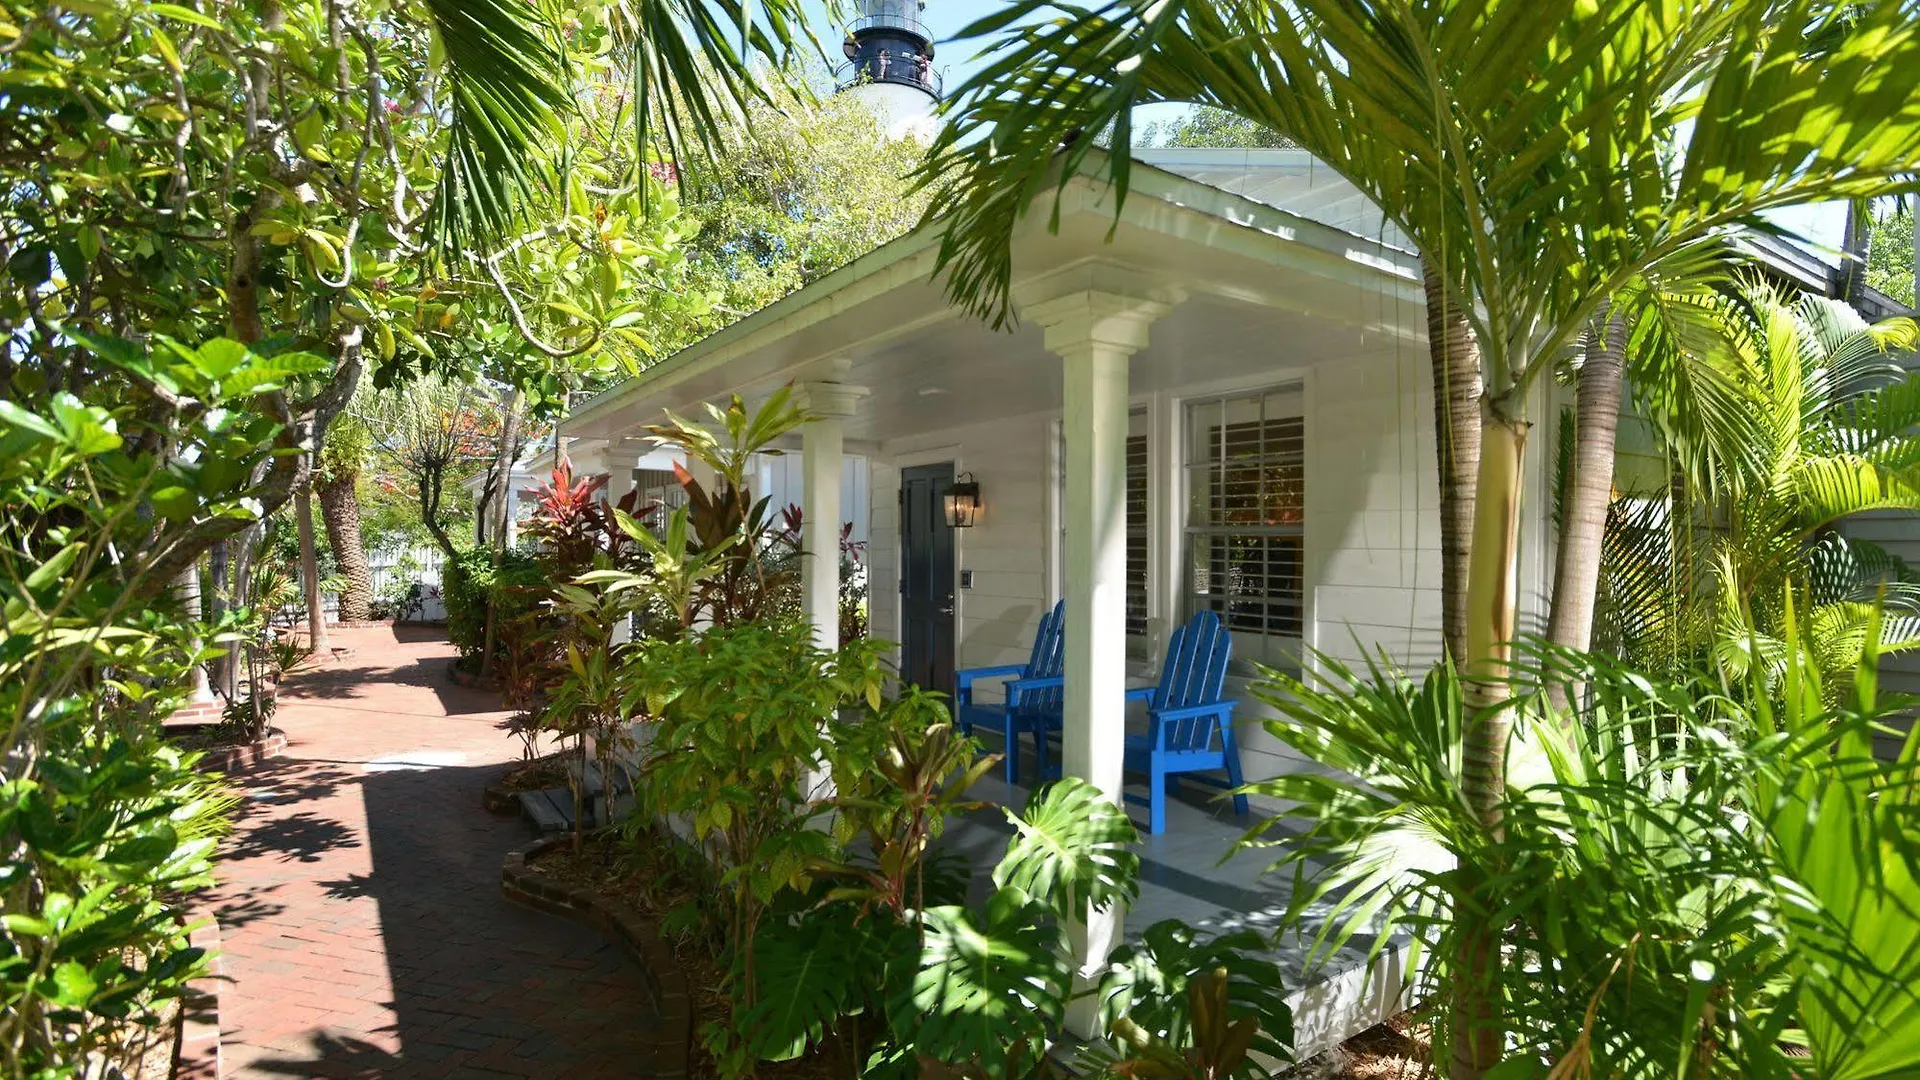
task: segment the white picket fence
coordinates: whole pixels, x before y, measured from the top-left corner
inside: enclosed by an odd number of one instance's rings
[[[421,601],[406,616],[409,620],[435,622],[446,620],[446,610],[441,599],[441,578],[444,556],[436,547],[420,547],[409,549],[368,552],[373,594],[382,599],[402,595],[410,584],[417,582],[421,585]],[[334,593],[323,594],[322,606],[327,619],[338,619],[338,597]],[[293,623],[305,618],[304,607],[295,603],[282,613],[282,618]],[[294,576],[299,579],[297,567]]]

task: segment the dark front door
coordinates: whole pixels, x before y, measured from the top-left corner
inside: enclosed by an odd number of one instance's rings
[[[949,693],[954,690],[955,650],[954,594],[955,564],[953,529],[945,521],[944,496],[955,480],[952,462],[906,468],[902,473],[900,498],[902,561],[901,602],[903,631],[902,680],[924,688]]]

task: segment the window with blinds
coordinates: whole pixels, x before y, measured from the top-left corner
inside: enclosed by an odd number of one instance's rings
[[[1149,458],[1147,434],[1129,434],[1126,443],[1125,505],[1126,530],[1125,592],[1125,617],[1127,632],[1130,636],[1145,636],[1148,629],[1148,556],[1149,534],[1148,489]]]
[[[1184,614],[1211,609],[1236,634],[1236,658],[1276,665],[1295,663],[1303,630],[1303,575],[1304,437],[1301,390],[1296,386],[1188,403],[1186,417],[1184,461],[1187,490]]]
[[[1125,623],[1128,636],[1145,637],[1148,632],[1149,606],[1149,546],[1150,542],[1149,491],[1149,456],[1148,417],[1144,411],[1137,410],[1129,414],[1129,432],[1126,442],[1125,503],[1126,554],[1125,561]],[[1061,428],[1059,454],[1061,470],[1058,498],[1063,511],[1065,506],[1065,438]],[[1062,568],[1065,564],[1065,541],[1067,524],[1062,520],[1058,541]]]

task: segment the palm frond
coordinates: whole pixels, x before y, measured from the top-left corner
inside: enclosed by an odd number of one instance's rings
[[[663,153],[681,175],[702,162],[712,162],[714,148],[723,144],[726,133],[737,129],[748,102],[758,100],[780,107],[805,100],[811,91],[793,80],[792,60],[808,46],[813,57],[823,55],[819,40],[808,27],[805,6],[798,0],[760,0],[753,4],[700,0],[616,0],[607,11],[619,47],[626,51],[631,73],[636,144],[643,161]],[[844,6],[837,0],[826,3],[828,18],[838,18]]]
[[[485,249],[503,235],[520,219],[522,204],[536,183],[559,115],[571,108],[563,57],[550,39],[551,29],[538,9],[526,0],[428,0],[436,38],[445,54],[450,95],[451,125],[448,150],[430,211],[430,235],[444,250]]]
[[[1199,2],[1116,0],[1093,6],[1018,0],[965,33],[990,42],[989,62],[962,87],[923,174],[943,223],[940,265],[954,300],[1001,323],[1010,318],[1010,243],[1035,202],[1085,172],[1113,182],[1117,214],[1128,189],[1130,113],[1139,104],[1177,100],[1213,106],[1285,135],[1361,188],[1409,236],[1467,306],[1494,393],[1519,393],[1581,332],[1597,305],[1649,268],[1783,203],[1908,189],[1920,150],[1920,105],[1906,92],[1903,72],[1920,63],[1920,38],[1898,0],[1862,0],[1846,37],[1810,59],[1806,41],[1822,25],[1820,4],[1689,0],[1484,0],[1388,6],[1353,0]],[[1111,133],[1111,149],[1095,158],[1091,134]]]

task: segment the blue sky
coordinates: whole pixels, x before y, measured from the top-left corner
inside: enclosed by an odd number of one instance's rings
[[[1000,0],[927,0],[921,18],[936,37],[938,46],[936,66],[943,71],[947,87],[956,87],[981,66],[974,54],[976,46],[950,42],[965,26],[1000,6]],[[1772,219],[1816,245],[1837,250],[1842,238],[1845,214],[1844,204],[1828,203],[1788,209],[1769,215]],[[1137,125],[1174,116],[1185,110],[1178,106],[1156,106],[1142,111],[1136,121]],[[833,51],[834,37],[823,5],[817,21],[824,43]]]

